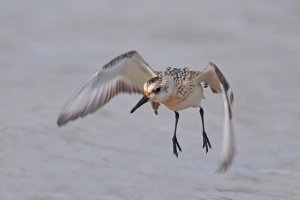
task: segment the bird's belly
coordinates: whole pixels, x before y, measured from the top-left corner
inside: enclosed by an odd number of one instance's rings
[[[199,107],[202,99],[204,99],[203,91],[202,87],[198,87],[200,88],[186,95],[182,96],[174,95],[170,96],[167,101],[163,102],[164,105],[171,110],[176,111],[182,110],[191,107]]]

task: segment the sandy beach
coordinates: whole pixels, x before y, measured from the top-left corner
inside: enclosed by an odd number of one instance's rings
[[[295,200],[300,198],[300,133],[300,85],[300,2],[294,0],[280,1],[215,1],[107,1],[82,1],[0,1],[0,8],[0,200],[91,200],[192,199],[235,199],[252,200],[287,199]],[[164,107],[160,107],[158,116],[154,115],[150,105],[144,106],[131,115],[129,110],[140,100],[140,95],[119,95],[94,114],[57,128],[56,121],[61,108],[72,93],[94,72],[114,57],[129,50],[137,50],[154,70],[162,70],[168,67],[188,67],[195,70],[202,70],[211,60],[220,67],[232,86],[235,97],[233,112],[237,153],[233,164],[226,174],[215,174],[220,156],[223,134],[223,104],[221,95],[212,94],[210,90],[205,91],[206,98],[203,102],[206,130],[213,147],[207,154],[202,148],[201,121],[198,109],[188,109],[180,112],[177,136],[183,150],[178,159],[172,153],[172,139],[174,124],[174,113]]]

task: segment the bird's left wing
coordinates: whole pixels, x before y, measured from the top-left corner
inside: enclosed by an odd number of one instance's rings
[[[68,121],[77,119],[77,118],[86,116],[86,115],[94,112],[108,102],[113,97],[121,92],[132,93],[143,93],[143,86],[146,81],[156,76],[154,72],[150,67],[136,51],[130,51],[115,58],[105,65],[91,76],[74,94],[66,103],[62,109],[62,110],[57,121],[57,125],[61,126],[67,123]]]
[[[231,107],[233,102],[233,94],[231,90],[228,82],[222,73],[219,69],[215,64],[210,62],[208,66],[199,74],[199,80],[210,86],[211,90],[215,93],[222,93],[223,97],[225,113],[224,128],[224,135],[222,151],[221,156],[221,160],[220,165],[218,171],[222,172],[226,171],[231,164],[235,153],[234,138],[233,128],[232,123],[232,111]]]

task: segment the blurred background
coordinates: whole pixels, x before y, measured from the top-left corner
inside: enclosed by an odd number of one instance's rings
[[[87,199],[91,200],[140,199],[298,199],[300,195],[300,147],[299,143],[300,101],[299,73],[300,33],[300,2],[295,0],[278,1],[274,0],[254,1],[221,0],[199,1],[139,1],[135,0],[123,1],[108,0],[40,1],[2,1],[0,3],[0,148],[0,199],[56,200]],[[188,109],[181,112],[178,128],[178,139],[183,151],[177,160],[172,153],[172,137],[174,125],[174,113],[161,106],[158,117],[154,115],[149,105],[144,106],[133,114],[128,113],[139,99],[138,95],[119,95],[95,114],[68,124],[60,129],[56,125],[56,120],[62,106],[73,92],[95,71],[111,59],[129,50],[137,50],[154,69],[162,70],[169,66],[176,67],[189,67],[195,70],[202,70],[210,60],[216,63],[230,82],[235,95],[234,116],[237,153],[232,167],[223,175],[215,174],[219,160],[223,134],[223,105],[221,95],[212,94],[209,89],[205,93],[207,100],[203,101],[206,129],[213,147],[206,155],[202,148],[201,121],[198,109]]]

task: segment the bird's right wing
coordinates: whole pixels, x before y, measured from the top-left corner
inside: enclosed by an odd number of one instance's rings
[[[214,63],[210,63],[198,76],[200,81],[208,85],[214,93],[222,93],[223,95],[224,108],[225,112],[224,129],[224,135],[220,166],[219,167],[218,171],[222,172],[226,171],[229,166],[231,165],[235,152],[234,138],[232,122],[232,111],[231,107],[233,102],[233,94],[230,89],[229,84],[225,77],[219,69]]]
[[[146,81],[156,76],[154,72],[150,67],[136,51],[130,51],[115,58],[105,65],[91,76],[74,94],[66,103],[62,109],[62,110],[57,121],[57,125],[61,126],[67,123],[68,121],[77,119],[77,118],[86,116],[86,115],[94,112],[105,104],[113,97],[121,92],[132,93],[139,93],[143,94],[143,86]]]

